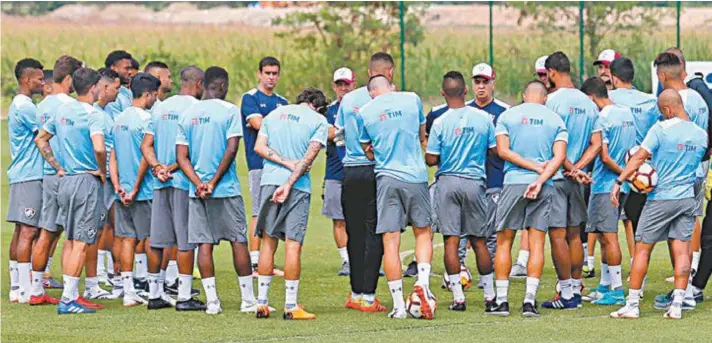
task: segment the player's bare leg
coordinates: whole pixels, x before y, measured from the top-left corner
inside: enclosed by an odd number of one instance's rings
[[[333,222],[333,230],[334,240],[341,259],[342,267],[338,274],[340,276],[348,276],[350,273],[350,268],[347,247],[348,237],[346,231],[346,225],[345,220],[334,219]]]

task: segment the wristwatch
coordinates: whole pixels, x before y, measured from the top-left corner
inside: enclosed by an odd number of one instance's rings
[[[623,183],[623,181],[618,180],[620,179],[615,179],[617,180],[615,181],[617,185],[618,184],[620,187]]]

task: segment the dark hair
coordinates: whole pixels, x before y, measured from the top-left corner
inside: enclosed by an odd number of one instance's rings
[[[659,54],[654,61],[654,66],[657,67],[661,66],[666,67],[674,67],[681,66],[682,63],[679,57],[673,53],[668,52],[664,52]]]
[[[210,91],[214,97],[223,99],[226,95],[228,90],[229,84],[229,77],[228,72],[224,69],[217,66],[213,66],[206,69],[205,71],[203,84],[205,89]],[[223,84],[225,88],[221,88]]]
[[[149,92],[157,91],[160,86],[160,80],[157,78],[147,73],[138,73],[133,79],[130,86],[132,94],[134,98],[140,98],[144,93]]]
[[[138,70],[140,68],[140,64],[139,63],[135,58],[131,57],[130,60],[131,66],[130,64],[131,69],[133,69]]]
[[[547,70],[551,69],[563,73],[570,73],[571,69],[570,62],[567,56],[561,51],[557,51],[549,56],[546,60],[545,67]]]
[[[611,75],[616,77],[622,81],[628,83],[632,83],[635,74],[633,62],[628,58],[623,57],[615,59],[611,62],[610,67],[610,71]]]
[[[26,69],[36,69],[43,70],[43,65],[38,61],[34,59],[30,58],[24,58],[17,62],[14,71],[16,79],[19,81],[23,75]]]
[[[73,87],[77,95],[84,95],[100,80],[101,76],[98,72],[90,68],[80,68],[73,73],[72,77],[73,83]]]
[[[121,60],[126,59],[132,60],[132,55],[129,53],[123,50],[115,50],[108,54],[106,58],[104,63],[106,68],[109,68],[113,66]]]
[[[53,71],[53,78],[55,83],[59,83],[63,81],[66,77],[74,74],[74,72],[83,67],[83,62],[71,56],[67,55],[62,55],[64,56],[59,57],[55,63]]]
[[[606,84],[601,78],[597,77],[591,77],[585,80],[580,90],[585,94],[589,96],[593,96],[597,98],[608,98],[608,94]]]
[[[148,73],[153,69],[155,68],[160,69],[169,69],[168,64],[167,66],[164,62],[156,61],[150,61],[144,68],[144,72]]]
[[[103,67],[98,70],[98,72],[102,78],[108,80],[112,81],[118,78],[120,79],[120,77],[118,73],[110,68]]]
[[[390,63],[391,65],[395,65],[393,57],[389,54],[384,52],[377,52],[371,56],[370,61],[371,63],[379,61]]]
[[[43,75],[45,83],[46,84],[54,83],[53,76],[53,70],[43,70]]]
[[[446,96],[451,97],[459,97],[465,95],[465,89],[466,85],[465,80],[463,74],[457,71],[449,71],[443,76],[442,89]]]
[[[264,67],[267,66],[277,66],[281,72],[281,65],[278,59],[274,57],[270,56],[269,56],[262,58],[259,62],[259,72],[262,72]]]
[[[303,90],[299,95],[296,100],[296,104],[307,103],[312,105],[315,109],[315,110],[321,114],[325,114],[327,109],[328,103],[326,97],[322,91],[316,88],[309,87]]]
[[[371,90],[373,90],[373,86],[371,85],[373,81],[379,78],[383,78],[388,82],[390,82],[386,76],[381,74],[377,74],[370,77],[367,83],[367,89],[370,93]]]

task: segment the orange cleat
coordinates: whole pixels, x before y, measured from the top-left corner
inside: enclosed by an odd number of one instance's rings
[[[373,303],[369,305],[368,302],[364,301],[362,302],[360,310],[361,312],[368,313],[385,312],[388,310],[386,306],[382,305],[379,300],[375,299]]]
[[[60,301],[57,299],[52,297],[47,294],[42,294],[44,295],[38,296],[32,295],[30,298],[29,304],[33,306],[38,305],[58,305]]]
[[[316,319],[316,315],[305,311],[301,305],[297,305],[296,307],[290,310],[285,308],[283,315],[283,319],[288,320],[312,320]]]
[[[258,305],[257,308],[256,313],[256,318],[267,318],[269,317],[271,312],[269,306],[267,305]]]
[[[434,309],[430,307],[427,297],[426,291],[421,285],[415,285],[412,291],[416,294],[420,301],[422,318],[429,320],[433,319],[434,315]]]
[[[85,298],[80,296],[75,301],[82,306],[86,308],[91,309],[100,310],[104,308],[103,305],[91,302]]]
[[[347,299],[347,301],[344,306],[344,307],[348,309],[359,310],[362,308],[362,304],[360,300],[354,300],[353,301],[352,296],[350,292]]]

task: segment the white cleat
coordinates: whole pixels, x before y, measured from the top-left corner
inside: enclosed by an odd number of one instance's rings
[[[19,300],[19,291],[18,289],[14,289],[9,292],[9,299],[10,303],[17,303]]]
[[[208,302],[206,311],[205,312],[210,315],[216,315],[222,313],[222,309],[219,301],[220,300],[212,302]]]
[[[679,306],[670,306],[666,312],[665,311],[664,318],[667,319],[682,319],[682,308]]]
[[[131,307],[141,305],[146,305],[147,301],[135,293],[131,292],[127,292],[124,294],[123,301],[123,305],[127,307]]]
[[[124,294],[124,291],[122,287],[113,287],[111,293],[111,295],[106,299],[116,299],[123,298]]]
[[[603,294],[598,292],[599,291],[594,291],[586,295],[582,296],[582,300],[585,301],[590,302],[601,299],[603,296]]]
[[[175,307],[177,302],[174,298],[170,297],[168,294],[164,293],[162,294],[161,295],[161,299],[167,302],[173,307]]]
[[[91,289],[85,291],[83,297],[90,300],[100,300],[115,299],[112,293],[105,290],[98,286],[96,286]]]
[[[632,307],[627,304],[626,305],[617,311],[610,314],[611,319],[612,318],[617,318],[634,319],[638,319],[640,314],[639,312],[639,308],[637,307]]]
[[[252,303],[242,301],[240,309],[240,312],[245,313],[255,313],[257,312],[258,304],[256,301]],[[277,310],[276,309],[270,306],[268,306],[270,312],[274,312]]]
[[[510,277],[513,278],[523,278],[527,277],[527,271],[526,266],[517,263],[513,265],[510,273]]]
[[[399,319],[406,319],[407,317],[407,312],[403,309],[394,309],[388,314],[388,318]]]
[[[24,304],[28,304],[30,300],[30,296],[29,292],[23,292],[19,290],[18,289],[17,295],[18,293],[17,299],[17,303]]]

